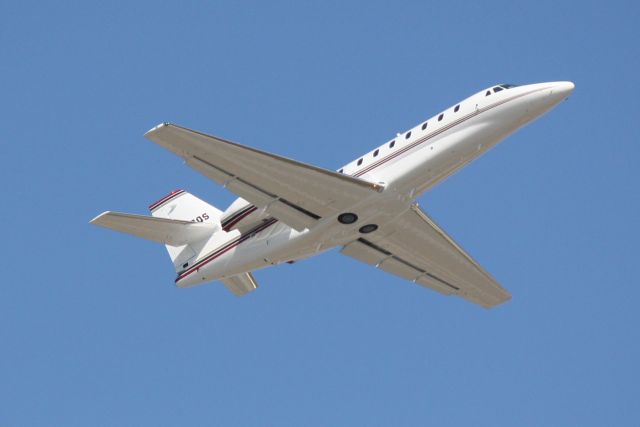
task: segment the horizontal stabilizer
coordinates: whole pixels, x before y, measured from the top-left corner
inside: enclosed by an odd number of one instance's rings
[[[219,229],[217,225],[205,223],[199,223],[188,221],[138,215],[107,211],[94,218],[89,223],[111,229],[160,243],[173,246],[180,246],[192,242],[203,239],[211,235]]]
[[[242,296],[255,290],[258,286],[253,275],[249,272],[245,273],[234,276],[227,278],[221,280],[227,289],[237,296]]]

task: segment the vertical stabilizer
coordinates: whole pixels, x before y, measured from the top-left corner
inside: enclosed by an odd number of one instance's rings
[[[153,217],[174,219],[210,224],[215,226],[217,230],[220,230],[220,219],[222,211],[183,190],[175,190],[148,207]],[[206,238],[179,246],[165,245],[177,272],[189,267],[197,255],[208,238]]]

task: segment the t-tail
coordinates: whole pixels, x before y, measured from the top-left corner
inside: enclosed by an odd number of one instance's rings
[[[108,211],[101,214],[89,222],[93,224],[153,241],[164,244],[174,266],[176,273],[183,271],[193,265],[200,256],[210,238],[217,233],[227,233],[221,228],[220,220],[223,212],[191,194],[182,190],[175,190],[149,206],[151,216],[140,215]],[[226,287],[236,295],[243,295],[256,289],[258,285],[250,272],[222,279]]]
[[[152,216],[139,215],[108,211],[101,214],[92,220],[91,223],[100,226],[164,244],[174,265],[176,272],[182,271],[193,263],[201,250],[214,233],[221,232],[220,219],[221,211],[184,190],[176,190],[167,195],[149,206]]]
[[[178,221],[189,221],[188,226],[192,229],[210,230],[207,234],[193,236],[190,240],[186,238],[184,243],[178,246],[169,244],[165,245],[177,273],[193,264],[205,243],[213,234],[221,230],[220,221],[222,211],[183,190],[176,190],[149,206],[152,217],[162,219],[168,219]]]

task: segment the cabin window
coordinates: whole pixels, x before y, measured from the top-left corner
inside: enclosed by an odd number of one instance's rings
[[[489,96],[491,93],[490,89],[489,91],[488,89],[485,95],[485,96]]]
[[[438,121],[441,121],[443,119],[444,115],[444,113],[440,114],[438,117]]]
[[[360,158],[357,163],[358,167],[359,166],[362,164],[363,160],[364,159]]]
[[[498,86],[499,87],[494,87],[493,89],[494,93],[498,92],[503,90],[503,88],[502,88]]]
[[[425,122],[422,126],[422,130],[425,130],[427,128],[428,122]]]
[[[395,144],[395,140],[391,141],[389,144],[389,148],[393,148]]]
[[[460,108],[460,105],[459,104],[455,106],[454,111],[454,112],[458,112]]]
[[[411,136],[411,132],[409,132],[405,135],[405,139],[409,139]]]
[[[379,154],[379,149],[376,149],[373,154],[374,158],[375,157]]]

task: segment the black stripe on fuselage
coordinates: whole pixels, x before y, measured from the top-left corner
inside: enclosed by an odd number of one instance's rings
[[[253,212],[258,208],[251,204],[247,206],[234,213],[228,217],[224,219],[221,223],[222,228],[226,231],[229,231],[230,228],[241,220],[248,215]]]

